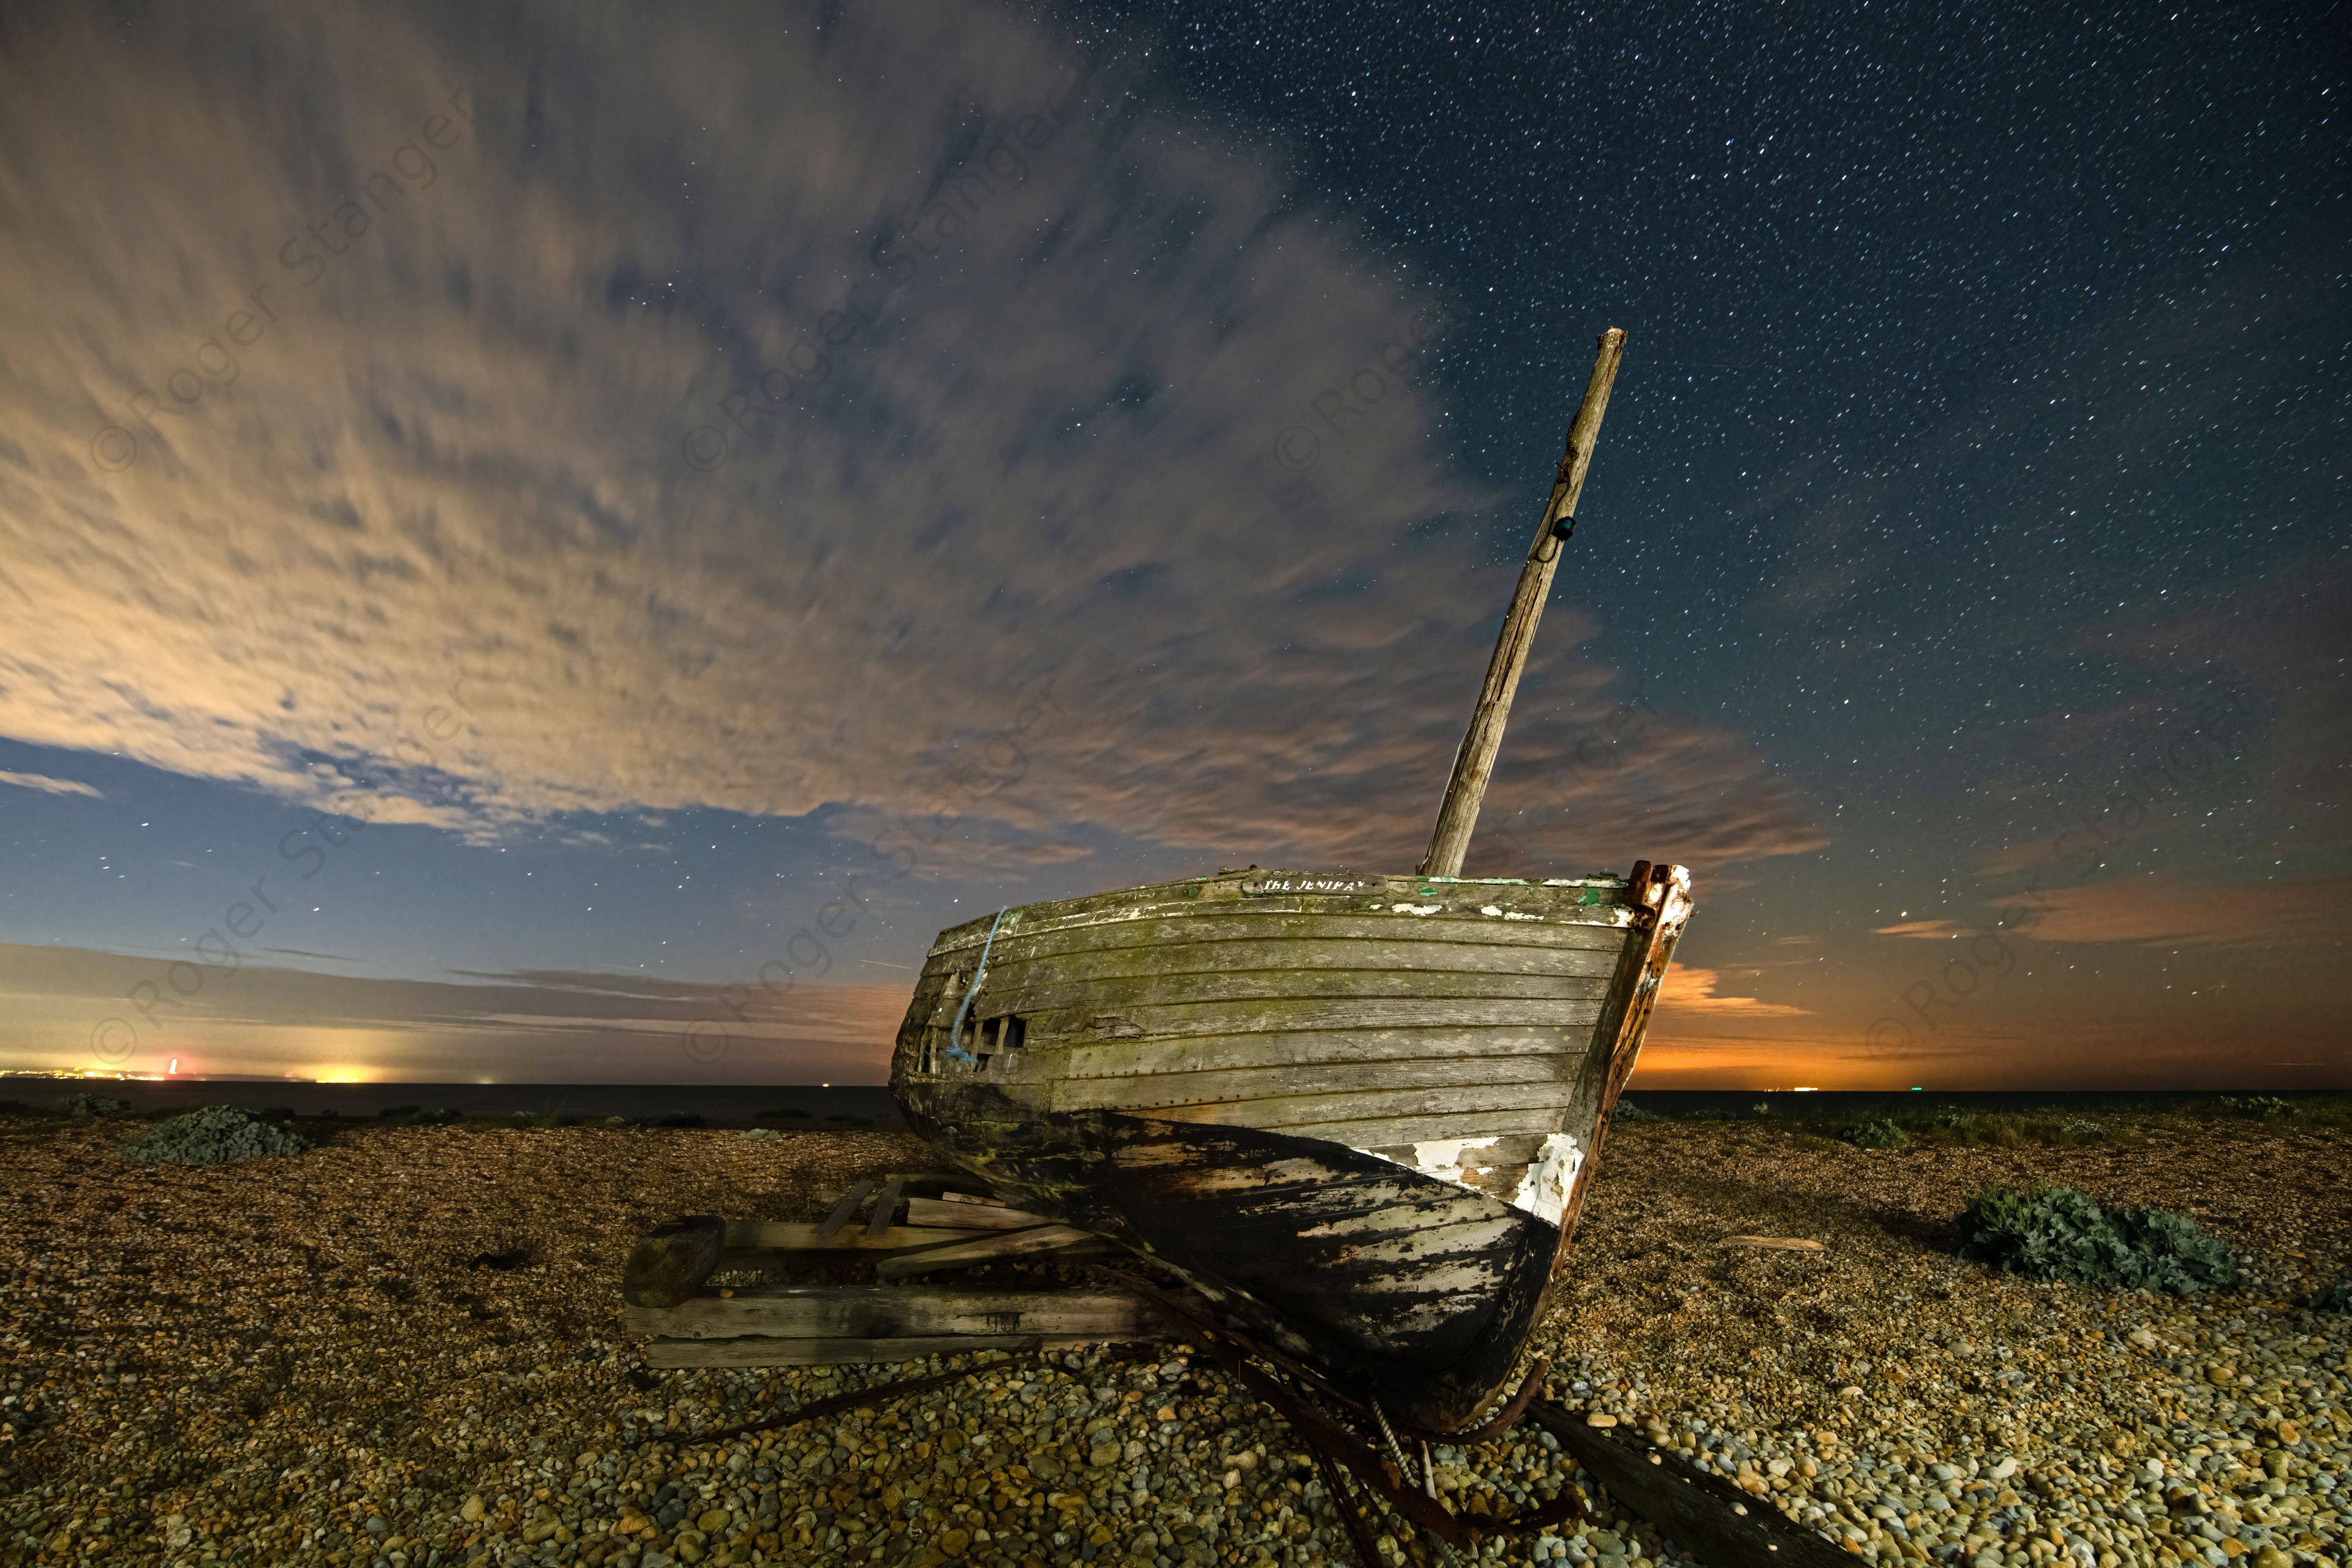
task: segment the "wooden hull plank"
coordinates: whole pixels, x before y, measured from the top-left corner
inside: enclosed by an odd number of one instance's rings
[[[1307,931],[1276,939],[1242,936],[1070,952],[1049,937],[1035,937],[1004,953],[991,948],[990,973],[1024,986],[1088,984],[1149,977],[1171,978],[1186,974],[1297,971],[1378,973],[1609,977],[1626,934],[1611,929],[1589,945],[1563,946],[1521,940],[1507,943],[1427,939],[1410,927],[1376,938],[1339,938],[1328,932]]]
[[[1504,921],[1480,917],[1412,916],[1386,910],[1276,911],[1239,908],[1229,912],[1140,911],[1112,921],[1072,924],[1025,921],[1000,929],[997,939],[1009,961],[1032,961],[1046,953],[1149,952],[1155,949],[1199,944],[1344,941],[1463,946],[1476,949],[1531,948],[1549,952],[1581,950],[1612,952],[1622,948],[1628,931],[1621,923],[1563,920]],[[934,961],[977,955],[987,941],[984,922],[969,938],[941,939],[928,954]],[[998,949],[990,947],[992,966]]]
[[[907,1200],[909,1225],[965,1232],[1027,1229],[1051,1224],[1051,1218],[1004,1206],[911,1197]]]
[[[1539,1003],[1596,1003],[1608,993],[1609,975],[1482,974],[1469,969],[1361,970],[1303,964],[1252,969],[1206,969],[1172,973],[1078,978],[1049,984],[1034,982],[1021,967],[992,960],[978,996],[990,999],[989,1012],[1011,1010],[1025,1014],[1091,1008],[1116,1010],[1141,1000],[1161,1006],[1228,1001],[1286,1002],[1363,998],[1404,998],[1475,1003],[1520,999]]]
[[[819,1224],[760,1220],[727,1221],[723,1261],[739,1261],[763,1254],[807,1251],[849,1251],[877,1253],[913,1249],[968,1239],[970,1232],[961,1228],[891,1226],[877,1238],[863,1228],[837,1232],[829,1237],[819,1237]]]
[[[915,1274],[1000,1261],[1011,1261],[1067,1252],[1086,1247],[1101,1239],[1089,1232],[1065,1225],[1043,1224],[970,1240],[970,1232],[956,1245],[894,1256],[877,1264],[877,1276],[886,1279],[908,1278]]]
[[[1013,1352],[1084,1348],[1103,1342],[1100,1335],[959,1335],[869,1340],[748,1338],[712,1340],[656,1339],[649,1342],[644,1353],[647,1366],[662,1369],[805,1365],[885,1365],[922,1361],[933,1356],[987,1352]],[[1139,1330],[1122,1337],[1127,1342],[1158,1342],[1171,1337],[1165,1329]]]
[[[906,1178],[900,1174],[892,1174],[886,1182],[876,1202],[866,1233],[868,1239],[878,1240],[887,1235],[893,1223]],[[908,1223],[914,1223],[911,1215]]]
[[[1298,1102],[1361,1098],[1368,1104],[1406,1089],[1466,1094],[1506,1085],[1544,1085],[1539,1103],[1558,1106],[1558,1086],[1571,1080],[1585,1053],[1563,1050],[1552,1040],[1521,1054],[1489,1059],[1381,1060],[1161,1073],[1120,1077],[1066,1075],[1052,1089],[1054,1110],[1117,1109],[1171,1115],[1164,1108],[1217,1105],[1235,1113],[1232,1118],[1251,1125],[1289,1125],[1287,1109]],[[1262,1101],[1272,1105],[1276,1119],[1260,1121],[1252,1113]]]
[[[730,1339],[742,1337],[875,1339],[931,1335],[1043,1334],[1118,1340],[1160,1323],[1135,1298],[1120,1294],[927,1288],[782,1287],[737,1291],[730,1298],[709,1293],[669,1309],[625,1307],[622,1321],[628,1331],[686,1339]]]
[[[1475,1136],[1491,1136],[1486,1119],[1493,1112],[1528,1111],[1558,1119],[1570,1094],[1570,1079],[1564,1075],[1532,1082],[1334,1092],[1299,1092],[1247,1100],[1181,1105],[1166,1109],[1137,1111],[1171,1120],[1292,1131],[1376,1120],[1421,1119],[1438,1121]],[[1058,1106],[1055,1109],[1097,1109]]]
[[[1066,1047],[1066,1058],[1047,1069],[1066,1080],[1115,1078],[1142,1080],[1160,1076],[1240,1068],[1314,1067],[1445,1060],[1465,1065],[1528,1052],[1589,1049],[1590,1029],[1580,1028],[1564,1044],[1557,1031],[1506,1026],[1487,1028],[1450,1027],[1265,1031],[1239,1034],[1085,1041]]]
[[[1560,999],[1391,996],[1255,999],[1157,1004],[1146,997],[1105,995],[1069,1010],[1077,1015],[1094,1012],[1124,1016],[1149,1038],[1325,1029],[1475,1028],[1501,1027],[1571,1030],[1589,1039],[1599,1005],[1599,999]],[[1017,1009],[982,987],[990,1004],[987,1015]],[[951,1004],[935,1024],[927,1016],[920,1025],[944,1028],[954,1010]]]

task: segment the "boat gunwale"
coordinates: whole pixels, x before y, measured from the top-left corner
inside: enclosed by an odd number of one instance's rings
[[[1181,877],[1175,881],[1149,881],[1144,886],[1007,905],[996,914],[978,914],[939,933],[930,949],[939,953],[952,937],[961,946],[968,930],[985,937],[989,926],[1008,914],[1024,914],[1034,930],[1035,921],[1058,921],[1132,902],[1135,906],[1171,901],[1198,909],[1202,902],[1245,902],[1270,910],[1295,898],[1365,898],[1374,886],[1465,889],[1485,886],[1556,892],[1565,889],[1596,889],[1619,897],[1591,905],[1570,905],[1587,910],[1629,910],[1635,907],[1622,896],[1633,884],[1613,872],[1594,872],[1589,877],[1548,877],[1536,882],[1524,877],[1418,877],[1399,872],[1369,872],[1365,875],[1265,869],[1255,866],[1246,872],[1220,872],[1213,877]],[[1245,884],[1269,877],[1352,881],[1362,886],[1331,891],[1283,891],[1250,894]],[[1228,885],[1238,897],[1205,899],[1182,889],[1206,889]],[[1322,914],[1325,910],[1286,910],[1296,914]],[[1607,924],[1603,921],[1568,921],[1571,924]]]
[[[1236,900],[1169,902],[1126,910],[1087,910],[1087,917],[1038,917],[1015,922],[1013,918],[1038,905],[1008,905],[1002,926],[995,926],[995,913],[940,932],[923,956],[925,962],[983,944],[992,925],[998,942],[1055,935],[1063,931],[1099,931],[1155,920],[1238,920],[1280,913],[1314,920],[1376,920],[1397,922],[1394,931],[1419,931],[1414,941],[1475,947],[1556,947],[1560,943],[1518,938],[1487,941],[1439,934],[1445,929],[1491,931],[1638,931],[1642,910],[1633,905],[1573,905],[1554,914],[1523,914],[1508,922],[1495,914],[1434,910],[1427,914],[1409,914],[1381,908],[1283,908],[1278,902],[1253,897],[1244,909],[1220,908]],[[1315,936],[1209,936],[1184,940],[1242,943],[1247,941],[1318,941]],[[1123,947],[1158,947],[1170,943],[1150,938],[1133,942],[1109,942],[1101,953]],[[1393,941],[1384,938],[1321,938],[1325,941]],[[1589,910],[1580,921],[1568,910]],[[1358,892],[1330,898],[1362,898]]]
[[[1292,966],[1244,969],[1206,968],[1035,982],[1024,985],[1008,981],[988,986],[972,997],[976,1006],[985,999],[992,1017],[997,1008],[1023,1015],[1076,1010],[1087,1004],[1035,1000],[1042,994],[1130,981],[1161,982],[1247,975],[1331,978],[1383,975],[1461,977],[1465,987],[1458,992],[1433,989],[1368,990],[1354,993],[1368,1000],[1582,1002],[1606,999],[1611,976],[1538,973],[1512,971],[1443,968]],[[1345,999],[1345,994],[1331,990],[1284,991],[1265,990],[1244,994],[1196,996],[1148,1003],[1152,1007],[1192,1006],[1227,1003],[1322,1002]],[[1498,995],[1477,987],[1500,981],[1527,982],[1563,987],[1588,985],[1596,988],[1592,995]],[[949,1010],[944,998],[933,1011]]]
[[[1588,931],[1621,939],[1639,931],[1633,923],[1529,920],[1504,926],[1488,917],[1409,917],[1359,910],[1289,911],[1328,920],[1379,918],[1396,921],[1395,931],[1413,931],[1411,942],[1435,947],[1489,949],[1498,952],[1569,951],[1613,953],[1619,942],[1607,941],[1580,944],[1519,932]],[[1006,927],[999,931],[990,964],[992,971],[1003,963],[1040,962],[1088,952],[1106,953],[1258,942],[1307,943],[1398,940],[1391,931],[1376,935],[1304,933],[1278,935],[1245,931],[1230,934],[1160,937],[1087,947],[1066,947],[1051,952],[1003,956],[1013,943],[1057,936],[1072,931],[1106,930],[1109,921],[1085,925]],[[957,958],[977,949],[987,940],[985,931],[952,946],[935,947],[926,954],[926,961]],[[1471,929],[1512,933],[1498,940],[1471,940],[1465,932]],[[1182,918],[1155,913],[1147,919]]]

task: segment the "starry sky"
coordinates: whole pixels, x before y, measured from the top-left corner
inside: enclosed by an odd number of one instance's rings
[[[988,4],[302,7],[226,3],[11,7],[0,47],[0,1068],[531,1082],[873,1082],[934,932],[996,907],[1247,865],[1408,871],[1417,861],[1602,327],[1630,334],[1622,372],[1466,871],[1540,877],[1685,862],[1699,903],[1634,1081],[1653,1087],[2329,1087],[2347,1083],[2352,795],[2346,8],[1944,6],[1008,6]]]

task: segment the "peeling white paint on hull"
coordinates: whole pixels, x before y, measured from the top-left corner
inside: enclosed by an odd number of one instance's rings
[[[1583,1150],[1573,1134],[1555,1132],[1547,1135],[1535,1158],[1527,1163],[1517,1185],[1504,1199],[1512,1207],[1550,1224],[1559,1225],[1583,1160]],[[1472,1192],[1487,1193],[1491,1188],[1472,1178],[1497,1168],[1498,1163],[1472,1158],[1502,1143],[1500,1134],[1489,1137],[1422,1142],[1413,1145],[1410,1161],[1376,1150],[1356,1150],[1405,1167],[1421,1175]]]

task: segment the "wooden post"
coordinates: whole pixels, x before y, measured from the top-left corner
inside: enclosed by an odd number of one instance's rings
[[[1580,406],[1568,434],[1565,452],[1534,543],[1524,565],[1467,732],[1458,752],[1429,851],[1419,869],[1422,876],[1459,876],[1518,683],[1578,500],[1626,339],[1625,331],[1612,327],[1599,336],[1597,359]]]

